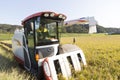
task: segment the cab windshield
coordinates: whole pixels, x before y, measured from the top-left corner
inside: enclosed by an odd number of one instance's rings
[[[36,45],[40,46],[41,45],[45,45],[54,44],[59,42],[59,39],[58,34],[59,36],[58,32],[58,28],[62,26],[62,21],[55,20],[51,19],[40,19],[40,18],[39,16],[35,22],[35,29],[36,41]]]

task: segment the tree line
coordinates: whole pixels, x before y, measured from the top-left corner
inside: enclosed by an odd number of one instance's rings
[[[5,24],[0,24],[0,33],[14,33],[15,29],[17,28],[21,28],[23,27],[19,25],[15,25]]]
[[[120,34],[120,28],[106,28],[102,26],[98,25],[96,25],[97,29],[97,33],[109,33],[110,34],[115,33],[118,34],[116,33]]]
[[[65,33],[88,33],[89,29],[89,25],[87,24],[73,24],[75,25],[65,26],[63,27],[62,32]],[[120,33],[120,28],[106,28],[97,24],[96,26],[97,30],[97,33]]]
[[[61,32],[64,33],[88,33],[89,29],[89,25],[87,24],[73,24],[75,25],[65,26],[61,27]],[[22,26],[20,25],[16,25],[4,24],[0,24],[0,33],[14,33],[15,29],[18,28],[22,28]],[[102,26],[98,25],[96,25],[97,29],[97,33],[120,33],[120,28],[106,28]]]

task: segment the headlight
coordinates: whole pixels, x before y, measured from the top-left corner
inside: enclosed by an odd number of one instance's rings
[[[53,16],[56,14],[52,13],[50,15],[51,17],[55,17]]]
[[[61,18],[64,16],[60,14],[58,17]]]
[[[45,13],[44,16],[47,17],[50,15],[47,13]]]
[[[65,15],[64,17],[61,18],[66,19]]]

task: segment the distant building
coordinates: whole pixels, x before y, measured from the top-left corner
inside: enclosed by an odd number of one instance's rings
[[[96,27],[97,21],[93,18],[95,17],[83,17],[81,18],[68,21],[65,21],[65,25],[70,26],[68,25],[79,24],[88,24],[89,30],[88,34],[89,32],[89,34],[96,33],[97,33],[97,31]]]

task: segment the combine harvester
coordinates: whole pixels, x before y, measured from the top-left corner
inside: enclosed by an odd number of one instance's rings
[[[67,17],[63,14],[58,14],[54,12],[49,12],[45,11],[47,12],[41,12],[33,14],[29,16],[22,21],[23,29],[15,31],[12,40],[12,49],[16,60],[20,65],[24,66],[25,69],[33,74],[35,74],[36,75],[38,79],[43,80],[41,79],[50,80],[58,80],[58,74],[60,74],[60,73],[67,79],[69,79],[72,74],[72,71],[70,70],[74,69],[76,71],[80,71],[86,64],[86,60],[84,54],[80,48],[75,45],[71,44],[68,44],[60,45],[59,32],[64,23],[64,21],[66,18]]]

